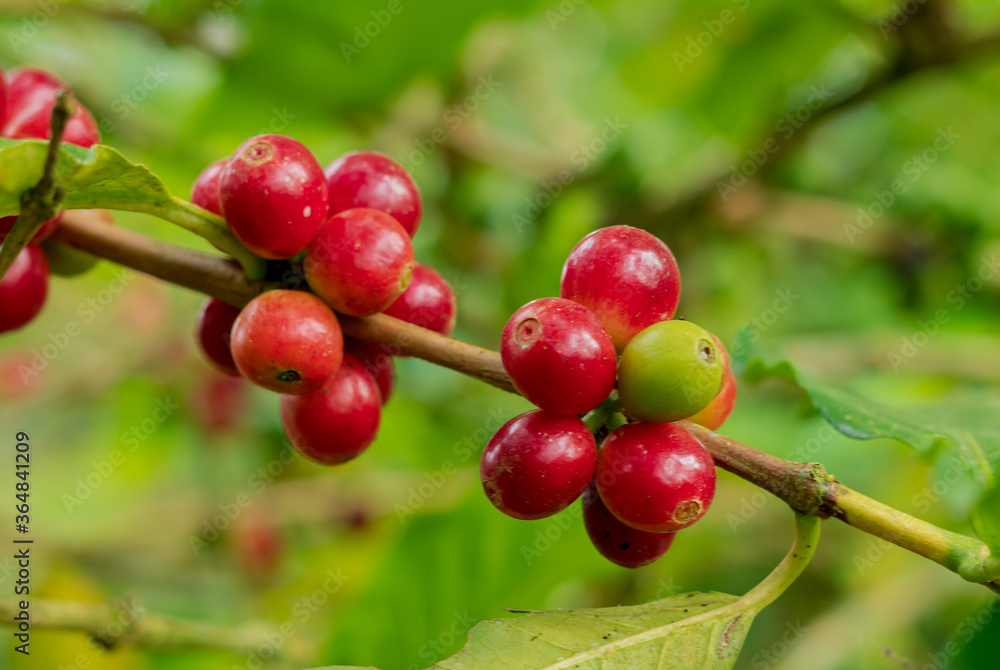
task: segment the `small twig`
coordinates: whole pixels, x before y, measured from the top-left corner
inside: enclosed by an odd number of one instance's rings
[[[710,450],[718,466],[772,493],[802,514],[832,517],[930,559],[972,581],[979,581],[993,590],[1000,590],[1000,578],[996,578],[996,559],[990,559],[987,547],[973,538],[953,533],[877,502],[841,484],[819,464],[789,462],[688,422],[681,423]],[[267,286],[247,282],[245,277],[223,259],[150,240],[134,232],[73,217],[68,211],[56,236],[61,242],[241,307]],[[447,367],[505,390],[516,392],[498,354],[383,315],[360,318],[340,317],[346,334],[398,348],[398,353],[408,354]]]
[[[11,231],[4,240],[0,249],[0,280],[4,276],[16,257],[45,223],[58,215],[60,204],[65,194],[55,177],[55,171],[58,160],[60,146],[67,122],[75,110],[72,94],[68,89],[63,89],[58,96],[52,112],[51,121],[51,138],[49,142],[42,176],[34,187],[29,188],[21,195],[20,202],[21,211]]]
[[[305,653],[302,643],[294,639],[284,639],[275,627],[263,624],[228,626],[211,622],[195,622],[149,613],[132,599],[124,599],[116,604],[34,599],[30,603],[30,620],[33,627],[80,631],[89,634],[102,648],[111,649],[120,645],[133,644],[151,648],[169,649],[202,648],[227,650],[243,655],[258,655],[261,648],[270,649],[274,654],[303,662]],[[8,624],[20,610],[18,601],[0,599],[0,620]],[[275,645],[270,641],[277,637],[283,640],[281,645]]]

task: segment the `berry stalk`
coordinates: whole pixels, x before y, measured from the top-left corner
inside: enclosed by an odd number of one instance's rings
[[[882,504],[841,484],[818,463],[797,463],[772,456],[685,420],[679,423],[707,447],[718,466],[772,493],[801,514],[836,519],[936,562],[963,577],[1000,592],[1000,568],[984,544],[975,539],[948,531]],[[242,307],[268,286],[250,281],[231,264],[218,257],[166,244],[118,227],[103,226],[67,212],[54,238],[81,250]],[[349,317],[338,315],[345,335],[396,347],[401,352],[465,374],[504,390],[517,392],[505,371],[499,354],[384,315]]]

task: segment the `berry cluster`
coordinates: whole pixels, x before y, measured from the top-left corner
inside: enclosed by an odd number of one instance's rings
[[[448,335],[455,325],[456,297],[446,281],[432,268],[415,262],[411,239],[419,227],[422,208],[419,192],[411,176],[395,161],[377,152],[352,152],[323,169],[309,150],[293,138],[274,134],[251,137],[228,158],[209,165],[193,184],[191,199],[196,205],[222,216],[235,236],[256,255],[277,263],[293,276],[303,276],[309,290],[275,289],[257,296],[241,310],[213,298],[205,303],[198,320],[196,338],[207,359],[223,373],[242,376],[260,387],[283,394],[280,415],[290,441],[302,454],[317,462],[334,465],[355,458],[375,439],[383,407],[393,388],[392,351],[382,345],[344,338],[336,312],[357,317],[381,313]]]
[[[627,226],[611,226],[587,235],[571,252],[563,268],[559,298],[541,298],[523,306],[506,322],[501,341],[502,361],[517,390],[539,408],[514,418],[495,433],[482,454],[480,473],[485,493],[497,509],[517,519],[541,519],[565,509],[582,495],[583,516],[588,535],[600,554],[624,567],[638,567],[656,560],[670,547],[675,533],[702,518],[716,491],[714,462],[704,446],[675,421],[687,419],[716,431],[728,417],[735,401],[736,388],[727,353],[717,337],[692,323],[673,319],[680,297],[680,274],[675,258],[665,243],[647,232]],[[588,427],[583,416],[592,411],[599,424]],[[593,429],[604,438],[599,450]],[[612,414],[620,405],[625,417]]]
[[[37,68],[15,68],[5,75],[0,69],[0,136],[15,139],[49,139],[51,135],[51,116],[59,94],[64,90],[69,90],[67,84],[51,73]],[[63,265],[64,258],[53,259],[50,255],[60,253],[53,247],[46,246],[45,251],[39,246],[55,231],[59,221],[59,216],[43,224],[25,249],[21,251],[0,283],[0,334],[22,328],[39,314],[47,298],[49,273],[59,269],[50,265],[50,261]],[[101,141],[98,126],[90,112],[75,100],[75,109],[64,130],[63,141],[87,148]],[[16,220],[16,216],[0,217],[0,243],[8,235]]]

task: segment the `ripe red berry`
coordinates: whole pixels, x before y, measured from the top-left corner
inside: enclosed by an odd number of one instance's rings
[[[455,295],[446,280],[432,268],[416,261],[413,270],[412,280],[406,289],[383,313],[421,327],[449,336],[455,325],[457,307]]]
[[[0,333],[8,332],[21,328],[37,316],[46,301],[48,288],[49,266],[44,254],[39,247],[30,244],[19,253],[0,282]]]
[[[672,423],[658,424],[640,422],[625,425],[612,432],[604,442],[599,453],[595,483],[602,499],[612,513],[625,524],[638,530],[659,533],[681,530],[696,522],[706,512],[714,496],[716,476],[712,457],[702,444],[681,427]]]
[[[609,396],[615,385],[617,359],[611,338],[594,315],[586,308],[574,302],[559,298],[542,298],[528,303],[513,314],[503,330],[501,341],[501,353],[504,366],[517,389],[533,403],[543,409],[562,414],[581,414],[594,408]]]
[[[241,374],[252,382],[267,389],[281,393],[299,395],[319,390],[339,368],[343,353],[343,336],[335,315],[321,300],[309,293],[284,290],[272,290],[257,296],[243,309],[232,328],[231,347],[234,361]]]
[[[2,129],[6,121],[8,106],[8,93],[7,78],[1,66],[0,68],[0,129]]]
[[[680,296],[680,273],[674,256],[663,242],[646,231],[623,225],[617,225],[598,230],[584,237],[571,252],[563,267],[560,292],[561,297],[576,301],[593,311],[612,338],[618,351],[622,350],[634,335],[652,324],[673,318]]]
[[[349,354],[345,354],[340,369],[321,389],[305,395],[283,397],[281,401],[281,416],[284,428],[292,444],[305,456],[319,463],[333,465],[351,460],[367,449],[376,436],[381,416],[381,397],[376,383],[360,361]]]
[[[30,244],[39,244],[49,238],[58,226],[62,213],[60,212],[56,217],[44,223],[30,240]],[[0,243],[9,234],[18,217],[14,216],[0,217]]]
[[[284,542],[282,532],[277,520],[269,510],[259,505],[255,505],[237,516],[233,522],[231,534],[232,546],[237,563],[248,580],[254,583],[262,583],[272,578],[279,567],[284,550]]]
[[[356,339],[346,338],[344,348],[345,353],[352,355],[362,362],[365,368],[372,376],[378,385],[383,405],[387,403],[392,393],[395,380],[395,369],[393,359],[383,346],[377,343]]]
[[[414,254],[410,238],[394,218],[377,210],[360,208],[344,211],[329,218],[308,249],[304,265],[306,279],[310,287],[334,309],[345,314],[363,316],[381,312],[395,301],[409,285],[413,274]]]
[[[352,208],[369,208],[378,210],[393,216],[411,237],[417,232],[422,212],[421,196],[413,179],[399,163],[381,153],[369,151],[359,151],[346,154],[329,165],[325,171],[330,190],[330,216]]]
[[[242,310],[217,299],[211,298],[203,304],[199,313],[196,329],[196,340],[201,351],[209,362],[219,371],[225,374],[233,376],[239,376],[239,372],[234,361],[231,348],[231,341],[233,325]]]
[[[7,119],[3,129],[4,136],[17,139],[49,139],[51,135],[51,115],[60,91],[67,88],[67,84],[50,73],[32,68],[16,68],[8,74],[8,100]],[[100,133],[96,122],[88,110],[74,98],[76,109],[67,122],[62,141],[87,148],[100,142]]]
[[[594,437],[578,417],[555,414],[541,410],[534,410],[514,418],[499,429],[486,446],[480,464],[481,480],[488,499],[502,512],[517,519],[541,519],[563,510],[579,497],[593,477],[597,454]]]
[[[737,393],[737,389],[734,376],[731,370],[727,370],[724,379],[722,388],[709,404],[697,413],[688,418],[688,420],[703,426],[715,432],[723,425],[730,415],[735,404]]]
[[[582,514],[585,527],[592,544],[601,555],[617,565],[628,568],[637,568],[652,563],[661,557],[671,546],[676,533],[653,533],[637,530],[624,524],[611,514],[593,486],[589,486],[582,496]]]
[[[222,159],[208,165],[199,175],[191,187],[191,203],[222,217],[219,186],[221,175],[228,159]]]
[[[239,147],[223,168],[219,182],[220,203],[224,217],[236,237],[252,252],[264,258],[274,260],[291,258],[305,250],[323,224],[328,208],[328,194],[326,181],[319,163],[304,145],[290,137],[271,134],[251,137]]]

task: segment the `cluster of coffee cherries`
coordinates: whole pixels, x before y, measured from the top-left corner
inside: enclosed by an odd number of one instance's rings
[[[43,225],[19,254],[0,283],[0,333],[17,330],[32,321],[41,311],[47,299],[50,273],[70,275],[79,273],[77,254],[66,248],[46,242],[59,224],[58,216]],[[44,70],[26,67],[13,69],[6,74],[0,69],[0,136],[15,139],[49,139],[51,135],[51,116],[59,94],[70,88],[60,78]],[[100,135],[96,121],[86,108],[75,101],[75,109],[64,130],[63,141],[87,148],[99,142]],[[17,216],[0,217],[0,242],[10,233]],[[100,216],[110,216],[103,211]]]
[[[604,557],[624,567],[638,567],[653,562],[666,552],[678,532],[702,518],[714,497],[716,478],[713,459],[704,446],[676,421],[686,419],[716,431],[729,416],[737,391],[726,350],[716,336],[684,319],[673,319],[680,297],[680,274],[675,258],[665,243],[647,232],[627,226],[611,226],[588,234],[571,252],[563,268],[559,297],[533,300],[516,311],[503,329],[501,344],[502,361],[517,390],[538,407],[509,421],[491,438],[482,455],[480,474],[485,493],[497,509],[517,519],[536,520],[561,512],[582,496],[583,518],[591,542]]]
[[[374,440],[381,420],[381,409],[392,393],[394,370],[391,346],[344,338],[337,314],[359,317],[382,313],[446,335],[455,327],[456,299],[448,283],[432,268],[415,262],[411,239],[419,226],[422,210],[419,192],[412,178],[402,166],[382,153],[363,151],[347,153],[323,169],[308,148],[289,136],[270,134],[249,138],[229,157],[209,165],[193,183],[191,202],[224,218],[231,232],[253,253],[270,261],[286,286],[297,284],[288,278],[304,278],[303,291],[283,288],[263,292],[241,309],[215,299],[207,300],[200,313],[195,334],[201,350],[217,369],[283,395],[280,406],[282,423],[291,443],[309,459],[330,465],[346,462],[361,454]]]

